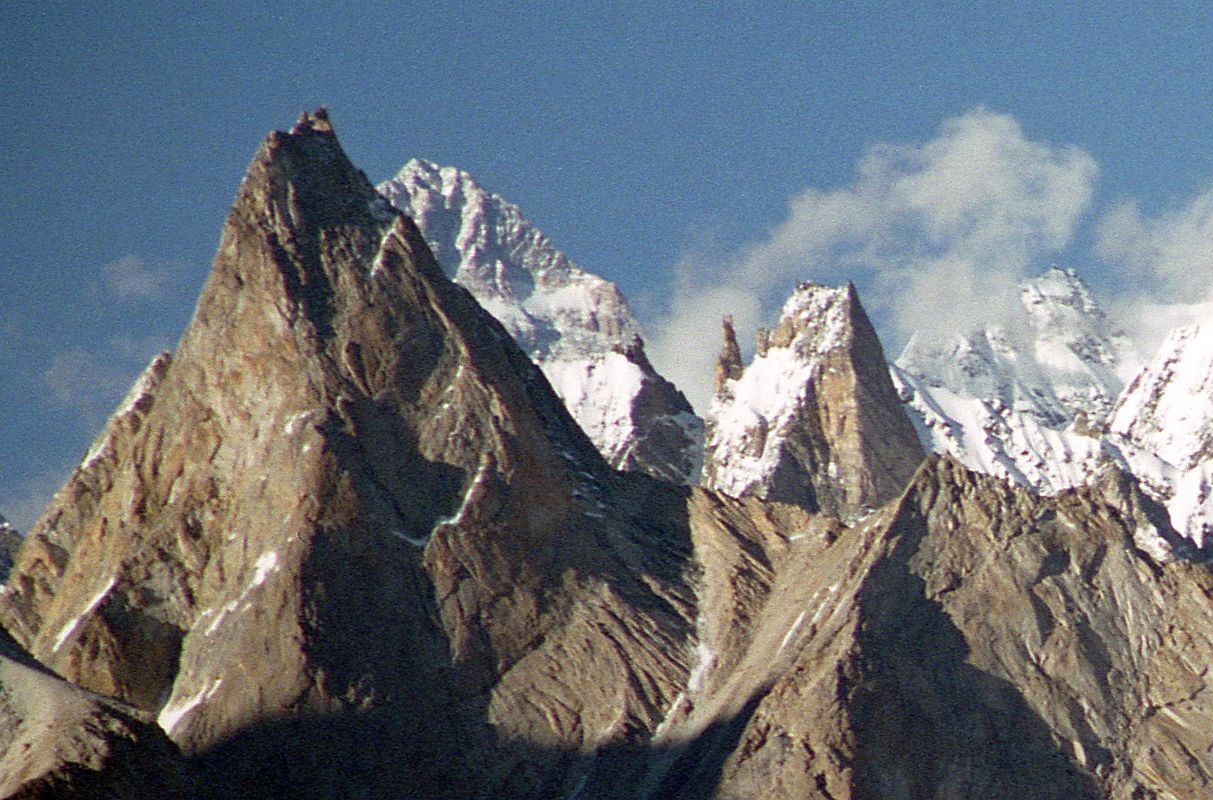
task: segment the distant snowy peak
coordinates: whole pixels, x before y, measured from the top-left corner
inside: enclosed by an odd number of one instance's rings
[[[655,372],[644,354],[640,326],[617,287],[571,262],[515,205],[481,187],[469,173],[414,158],[395,177],[377,187],[388,200],[413,218],[446,274],[469,291],[507,330],[543,371],[572,415],[611,464],[621,469],[643,471],[668,481],[696,483],[702,460],[703,423],[679,390]]]
[[[377,187],[387,199],[414,219],[444,270],[502,322],[520,344],[536,359],[558,356],[596,354],[628,346],[642,329],[615,285],[576,266],[509,201],[480,187],[471,175],[462,170],[415,159],[408,162],[394,178]]]
[[[984,399],[1019,414],[1026,414],[1048,428],[1066,427],[1080,411],[1095,425],[1107,417],[1128,376],[1141,364],[1126,336],[1112,326],[1081,279],[1072,271],[1054,267],[1040,277],[1023,282],[1019,294],[1025,316],[1016,324],[990,324],[957,335],[950,341],[930,342],[914,335],[896,363],[899,368],[924,388],[944,388],[957,396]]]
[[[1052,268],[1041,276],[1022,283],[1019,296],[1023,312],[1010,324],[990,324],[956,335],[951,341],[928,343],[915,335],[894,367],[894,379],[926,448],[952,454],[971,468],[1050,493],[1088,481],[1109,461],[1100,440],[1100,429],[1109,416],[1125,380],[1141,363],[1126,336],[1113,325],[1083,282],[1073,270]]]
[[[1126,333],[1112,324],[1085,284],[1073,270],[1054,267],[1039,278],[1022,283],[1020,299],[1030,321],[1034,337],[1034,359],[1050,382],[1056,397],[1072,414],[1081,411],[1098,418],[1105,418],[1124,385],[1140,369],[1141,361]]]
[[[1213,454],[1213,325],[1193,325],[1176,329],[1165,340],[1155,357],[1139,374],[1124,393],[1116,407],[1108,428],[1139,448],[1152,453],[1180,470],[1190,469]]]
[[[1107,460],[1098,437],[1089,424],[1076,419],[1066,425],[1052,426],[1044,423],[1039,414],[1015,409],[997,396],[982,397],[937,384],[929,384],[894,364],[891,368],[894,383],[925,448],[935,452],[950,454],[975,471],[1000,477],[1047,494],[1086,482],[1098,474]]]
[[[1115,328],[1073,271],[1054,269],[1022,286],[1020,297],[1028,324],[1015,331],[992,324],[960,336],[945,345],[928,348],[913,339],[891,372],[926,448],[954,455],[972,469],[1005,478],[1047,494],[1092,482],[1113,465],[1133,475],[1148,494],[1166,507],[1172,527],[1203,548],[1213,533],[1213,346],[1213,325],[1174,329],[1152,361],[1143,368],[1127,337]]]
[[[754,495],[849,517],[880,504],[899,492],[922,459],[922,450],[890,384],[883,351],[852,286],[836,288],[802,282],[786,302],[776,329],[759,331],[756,354],[749,365],[741,366],[731,326],[725,322],[725,342],[717,372],[717,391],[706,420],[707,436],[704,466],[704,485],[734,496]]]

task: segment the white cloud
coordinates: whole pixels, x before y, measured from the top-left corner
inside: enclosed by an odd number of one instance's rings
[[[75,347],[56,354],[41,374],[42,381],[58,404],[78,412],[87,428],[98,430],[146,366],[156,354],[171,347],[171,342],[167,336],[154,335],[139,337],[115,337],[99,348],[90,349]]]
[[[180,284],[184,267],[179,262],[150,262],[136,255],[128,255],[103,266],[101,273],[106,290],[112,297],[121,301],[155,300],[166,297]]]
[[[1096,231],[1095,253],[1117,271],[1122,293],[1115,306],[1134,334],[1142,353],[1151,354],[1172,327],[1208,320],[1213,298],[1213,191],[1211,187],[1183,206],[1165,210],[1152,217],[1145,216],[1134,201],[1124,200],[1112,207],[1103,217]]]
[[[1017,281],[1048,266],[1047,259],[1068,246],[1090,203],[1098,170],[1092,158],[1080,148],[1029,141],[1013,117],[978,109],[944,122],[933,139],[921,145],[875,145],[859,162],[854,183],[831,191],[811,187],[790,199],[786,217],[763,238],[712,264],[697,263],[678,271],[675,303],[655,325],[652,349],[655,365],[675,379],[702,412],[710,391],[710,365],[719,344],[707,338],[722,310],[736,313],[739,337],[748,338],[750,318],[770,318],[798,279],[834,284],[855,281],[867,308],[892,326],[884,331],[901,341],[917,329],[928,335],[949,333],[972,323],[1010,315],[1018,308],[1013,288]]]

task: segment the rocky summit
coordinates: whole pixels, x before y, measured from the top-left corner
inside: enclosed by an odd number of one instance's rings
[[[1206,668],[1213,659],[1213,575],[1201,552],[1171,526],[1167,510],[1116,464],[1086,484],[1047,495],[971,469],[949,455],[924,457],[853,287],[800,286],[747,367],[728,325],[709,430],[707,485],[692,487],[610,465],[515,334],[443,271],[416,223],[380,195],[345,156],[322,109],[261,143],[225,223],[211,275],[176,351],[156,357],[22,543],[0,601],[0,797],[401,798],[775,798],[929,800],[972,798],[1195,798],[1213,794],[1213,708]]]
[[[734,495],[757,495],[848,518],[872,510],[899,494],[925,455],[890,380],[884,352],[853,287],[834,288],[802,283],[785,304],[778,327],[759,331],[754,361],[743,367],[731,322],[725,321],[725,341],[716,371],[716,396],[708,413],[704,485]]]

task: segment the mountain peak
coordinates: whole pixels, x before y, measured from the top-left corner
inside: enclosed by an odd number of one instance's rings
[[[570,261],[514,204],[480,186],[467,171],[412,158],[393,179],[378,187],[386,198],[412,216],[446,275],[470,292],[482,306],[499,321],[546,376],[569,410],[610,465],[684,483],[696,482],[702,455],[702,423],[682,394],[653,369],[642,349],[641,327],[616,286]]]
[[[339,705],[360,692],[367,673],[337,671],[327,660],[361,629],[384,648],[359,656],[380,676],[402,652],[430,653],[440,635],[431,628],[434,599],[401,596],[416,580],[422,554],[451,547],[471,527],[503,546],[548,549],[598,507],[609,470],[538,371],[495,320],[442,274],[412,221],[391,209],[346,157],[335,136],[313,117],[306,125],[269,135],[256,154],[228,216],[210,277],[176,354],[141,388],[134,415],[119,410],[87,468],[76,471],[28,536],[0,602],[0,622],[42,661],[83,687],[119,698],[153,714],[186,749],[207,745],[247,718]],[[253,663],[244,650],[272,641],[277,656],[254,671],[227,672],[225,663]],[[417,619],[400,623],[396,608],[419,603]],[[343,605],[330,603],[334,586],[342,586]],[[381,684],[378,692],[395,696],[401,687]],[[204,698],[223,707],[213,713],[202,708]]]
[[[773,330],[759,332],[757,352],[750,365],[723,373],[708,416],[704,485],[735,496],[754,495],[849,517],[887,501],[901,491],[924,455],[893,388],[879,341],[852,285],[836,288],[800,282],[785,303],[779,323]]]

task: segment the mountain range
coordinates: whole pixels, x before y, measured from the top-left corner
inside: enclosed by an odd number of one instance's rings
[[[1185,798],[1210,796],[1213,777],[1213,575],[1205,549],[1213,427],[1213,342],[1201,326],[1176,330],[1153,359],[1141,359],[1074,272],[1055,269],[1022,285],[1022,313],[940,342],[915,337],[891,365],[855,288],[798,284],[746,364],[730,320],[724,320],[713,401],[702,419],[645,357],[640,326],[615,286],[573,264],[513,206],[456,169],[415,160],[378,189],[346,158],[323,108],[261,142],[223,226],[211,274],[178,347],[155,358],[20,545],[0,595],[0,797],[818,798]]]

